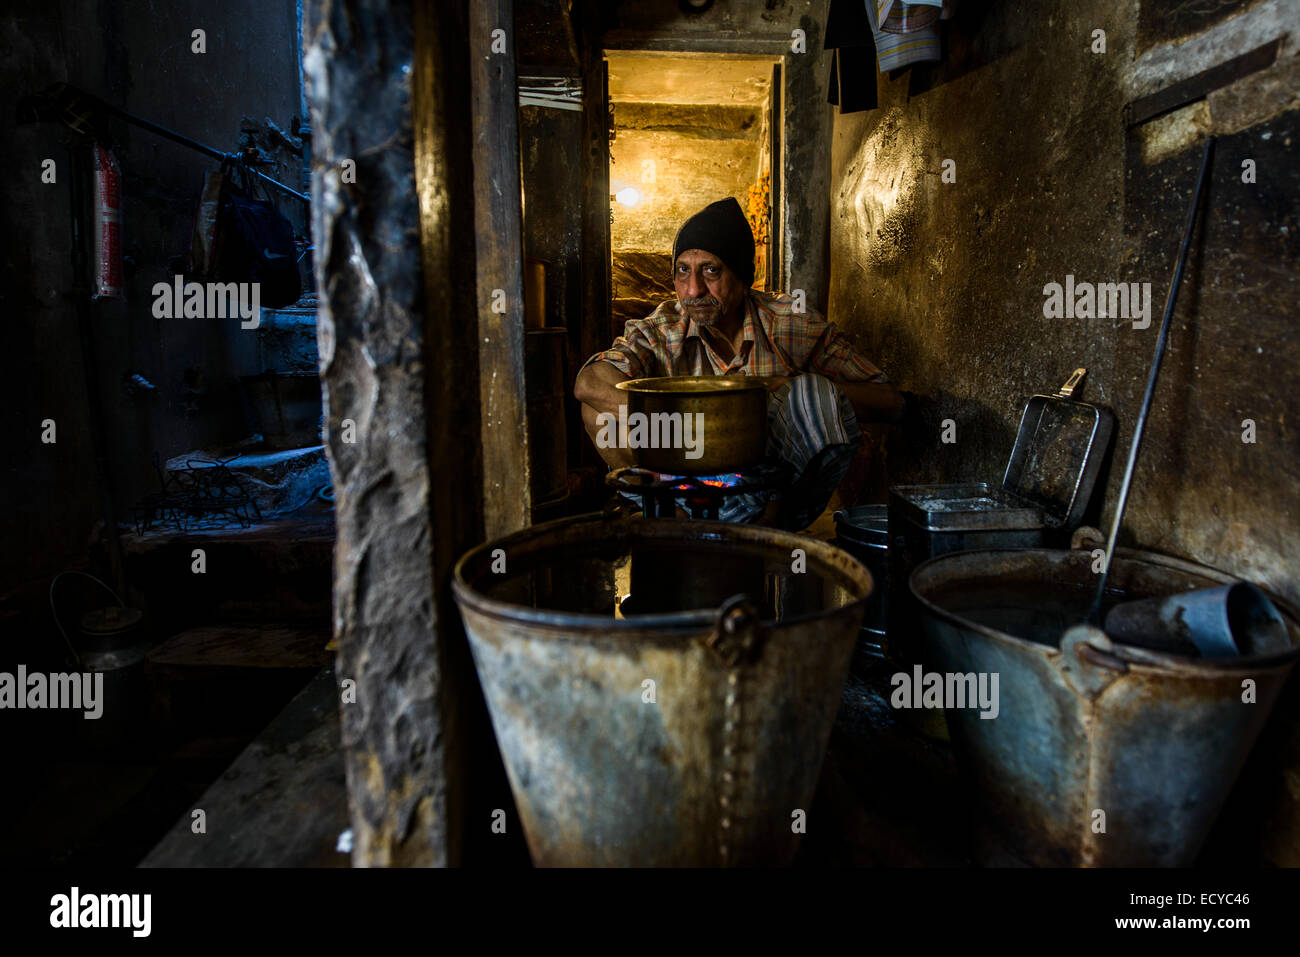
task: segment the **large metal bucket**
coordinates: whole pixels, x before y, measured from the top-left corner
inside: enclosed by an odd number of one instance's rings
[[[671,520],[613,519],[591,515],[547,523],[473,549],[458,562],[453,585],[533,861],[543,866],[785,865],[792,860],[803,832],[854,643],[873,582],[866,568],[841,549],[794,534],[744,525]],[[697,556],[692,581],[677,589],[683,553]],[[635,587],[627,607],[655,608],[655,613],[622,617],[616,603]],[[700,575],[699,555],[710,555],[716,575]],[[675,594],[681,610],[665,611]]]
[[[983,720],[975,710],[950,708],[946,716],[956,755],[977,797],[977,856],[986,864],[1117,866],[1188,866],[1195,860],[1300,651],[1300,626],[1293,612],[1279,605],[1287,622],[1288,651],[1230,659],[1196,659],[1135,648],[1076,633],[1062,641],[1065,630],[1084,619],[1096,584],[1091,553],[1031,549],[968,551],[932,559],[915,569],[910,586],[923,607],[925,667],[947,673],[999,673],[1000,700],[997,717]],[[1160,596],[1234,581],[1214,569],[1147,552],[1119,550],[1112,564],[1110,602]]]

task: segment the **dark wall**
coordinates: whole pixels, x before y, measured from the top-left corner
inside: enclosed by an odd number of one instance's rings
[[[63,80],[136,114],[224,151],[239,148],[244,117],[260,127],[267,117],[286,130],[301,107],[294,0],[150,4],[66,0],[62,2],[9,4],[0,20],[0,86],[11,94],[0,116],[0,137],[6,144],[8,173],[0,184],[0,203],[7,220],[0,303],[10,334],[5,380],[14,395],[5,405],[12,439],[4,466],[5,509],[0,587],[52,569],[83,549],[96,517],[88,402],[101,410],[118,508],[128,518],[128,506],[156,485],[149,458],[156,449],[165,458],[192,448],[238,440],[250,431],[233,369],[234,336],[253,336],[234,320],[154,319],[151,286],[174,275],[176,257],[184,257],[203,172],[216,163],[144,131],[114,121],[115,151],[123,171],[124,302],[99,305],[93,320],[100,386],[95,396],[86,396],[72,289],[69,230],[70,145],[80,141],[52,122],[15,126],[16,98]],[[304,162],[280,150],[278,169],[267,173],[301,190]],[[153,397],[126,395],[120,377],[131,369],[158,386]],[[307,213],[298,200],[276,197],[280,208],[302,232]],[[41,184],[41,161],[49,156],[57,161],[57,183]],[[55,419],[58,443],[41,444],[40,422]],[[206,30],[207,53],[191,53],[191,32]]]

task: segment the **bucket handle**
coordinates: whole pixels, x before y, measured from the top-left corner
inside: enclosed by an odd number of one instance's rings
[[[1115,649],[1109,638],[1101,630],[1086,624],[1070,627],[1062,636],[1060,652],[1054,661],[1066,683],[1075,693],[1089,699],[1094,699],[1117,679],[1129,671],[1127,663],[1112,653]]]
[[[754,657],[762,640],[761,618],[750,596],[746,594],[738,594],[726,600],[720,607],[715,627],[703,643],[729,667],[733,667]]]

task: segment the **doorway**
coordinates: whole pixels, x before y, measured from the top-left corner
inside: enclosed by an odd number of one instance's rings
[[[782,147],[782,57],[767,55],[607,50],[610,145],[609,152],[611,312],[612,334],[620,334],[626,321],[647,316],[662,301],[674,298],[670,255],[677,229],[692,213],[721,198],[734,197],[746,212],[756,239],[756,287],[779,291],[783,280],[780,235]]]

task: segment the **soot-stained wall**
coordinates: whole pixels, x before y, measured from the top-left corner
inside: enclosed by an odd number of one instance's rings
[[[899,385],[925,397],[919,424],[892,431],[885,445],[887,482],[1000,481],[1024,404],[1032,394],[1054,392],[1077,366],[1089,369],[1083,398],[1115,409],[1118,435],[1112,467],[1103,478],[1105,513],[1088,517],[1109,523],[1207,130],[1219,135],[1202,227],[1186,273],[1120,541],[1197,560],[1261,583],[1293,602],[1300,601],[1299,435],[1293,424],[1297,402],[1287,384],[1300,354],[1294,330],[1299,252],[1300,188],[1293,145],[1300,130],[1295,39],[1286,42],[1274,66],[1156,122],[1125,132],[1123,104],[1235,56],[1284,32],[1286,3],[1258,3],[1173,47],[1163,41],[1137,54],[1135,0],[1087,0],[1074,4],[995,2],[948,46],[958,56],[936,72],[929,89],[915,77],[879,78],[880,109],[836,118],[832,161],[830,314]],[[1044,286],[1074,281],[1150,283],[1150,326],[1141,330],[1124,318],[1046,318]],[[940,441],[945,418],[956,424],[956,442]],[[1243,182],[1243,161],[1254,160],[1255,182]],[[1105,53],[1092,52],[1097,29],[1105,30]]]
[[[215,4],[122,4],[69,0],[56,4],[24,2],[0,15],[0,85],[11,94],[10,107],[0,113],[0,135],[6,144],[7,174],[0,183],[0,207],[6,209],[4,275],[0,298],[9,334],[6,410],[15,440],[3,468],[6,499],[0,586],[53,569],[85,548],[95,519],[94,473],[69,253],[69,144],[74,138],[56,123],[15,126],[14,99],[59,81],[67,82],[138,115],[224,151],[238,148],[244,117],[261,126],[267,117],[287,132],[301,106],[294,0]],[[164,459],[189,449],[238,440],[250,431],[234,369],[235,336],[248,335],[235,320],[157,319],[152,316],[152,284],[170,279],[185,255],[202,176],[216,161],[114,120],[115,151],[122,168],[125,302],[101,305],[95,319],[94,344],[98,358],[99,394],[89,398],[102,412],[119,514],[127,521],[130,504],[157,486],[150,458],[156,449]],[[282,153],[278,179],[301,190],[305,162]],[[157,387],[157,393],[126,394],[121,375],[136,370]],[[298,200],[276,195],[277,205],[304,232],[306,211]],[[51,446],[40,441],[42,420],[55,419],[57,442]],[[56,159],[57,181],[41,183],[41,162]],[[192,31],[205,30],[207,53],[192,53]]]

